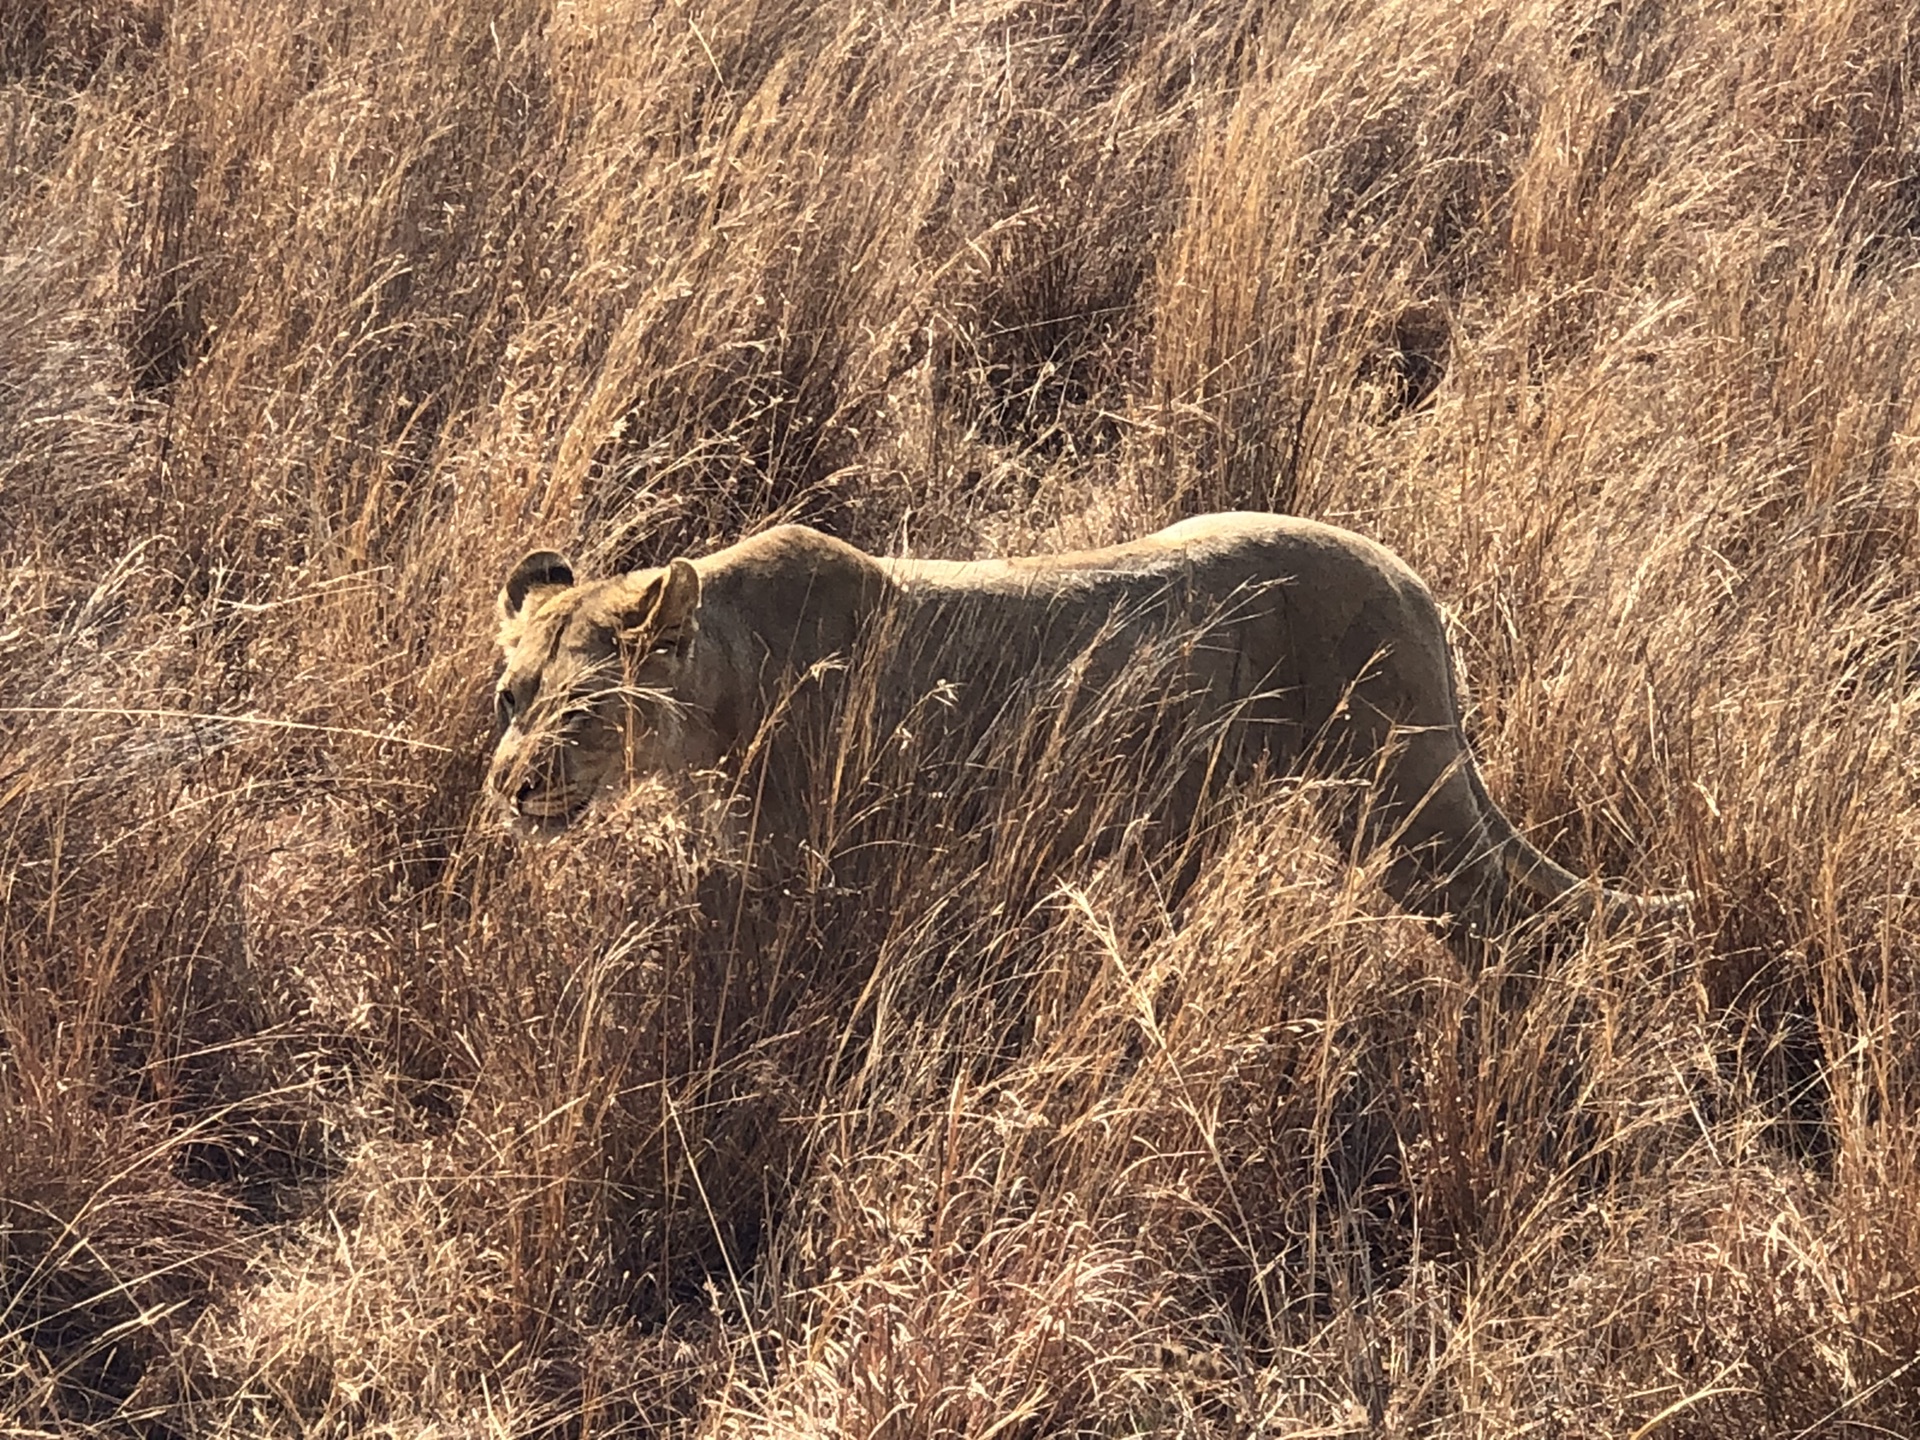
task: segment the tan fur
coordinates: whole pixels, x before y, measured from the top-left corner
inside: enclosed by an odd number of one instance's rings
[[[1187,799],[1257,765],[1282,774],[1306,761],[1370,779],[1367,833],[1395,843],[1385,885],[1405,903],[1494,927],[1559,901],[1578,911],[1672,908],[1679,902],[1623,896],[1580,880],[1522,838],[1488,797],[1462,733],[1451,660],[1440,616],[1426,587],[1399,557],[1361,535],[1307,520],[1258,513],[1198,516],[1132,543],[1089,552],[984,562],[882,560],[803,526],[782,526],[700,559],[596,582],[556,584],[558,556],[529,556],[502,594],[503,713],[488,787],[523,825],[560,828],[600,792],[640,773],[678,778],[736,759],[793,691],[881,631],[892,635],[889,678],[919,696],[941,687],[960,716],[998,713],[1020,682],[1075,667],[1080,691],[1098,695],[1146,648],[1171,657],[1178,719],[1216,737]],[[1145,743],[1120,726],[1114,744]]]

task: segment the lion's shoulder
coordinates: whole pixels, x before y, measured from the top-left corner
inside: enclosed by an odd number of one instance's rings
[[[704,577],[738,576],[756,583],[795,573],[817,576],[830,584],[843,581],[851,587],[877,570],[880,562],[857,546],[801,523],[787,523],[764,530],[693,561]]]
[[[881,562],[854,545],[802,524],[785,524],[763,531],[693,562],[702,580],[701,626],[711,633],[723,631],[732,644],[717,650],[739,656],[770,652],[802,665],[845,651],[895,586]]]

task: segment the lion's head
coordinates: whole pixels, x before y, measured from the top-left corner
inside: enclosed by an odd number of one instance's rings
[[[599,792],[645,774],[684,775],[717,761],[715,738],[689,706],[687,679],[696,642],[701,580],[692,563],[677,558],[668,567],[579,584],[567,559],[551,551],[535,551],[519,561],[499,593],[500,639],[504,660],[496,695],[496,740],[486,788],[518,827],[539,831],[559,830],[578,816]]]

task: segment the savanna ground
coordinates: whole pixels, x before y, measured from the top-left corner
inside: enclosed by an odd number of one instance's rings
[[[1340,0],[877,3],[733,0],[0,0],[0,1428],[24,1434],[1900,1436],[1920,1432],[1920,751],[1920,120],[1911,109],[1920,19],[1892,0]],[[1287,509],[1359,527],[1403,552],[1448,606],[1490,789],[1544,847],[1579,871],[1698,893],[1692,930],[1521,938],[1474,960],[1394,909],[1321,821],[1316,786],[1273,783],[1241,798],[1175,915],[1151,848],[1075,849],[1054,817],[1089,796],[1120,814],[1130,785],[1090,735],[1027,722],[987,840],[940,830],[942,796],[887,782],[891,738],[850,736],[846,804],[887,837],[756,891],[640,792],[554,845],[514,847],[476,804],[488,737],[493,590],[523,548],[552,543],[598,574],[803,518],[874,549],[963,557],[1108,541],[1224,507]]]

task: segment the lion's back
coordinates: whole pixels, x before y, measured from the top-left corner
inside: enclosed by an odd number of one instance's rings
[[[969,562],[890,559],[877,562],[899,589],[892,635],[896,677],[913,689],[960,679],[957,702],[997,713],[1011,692],[1071,669],[1083,693],[1108,687],[1145,664],[1172,671],[1169,684],[1194,696],[1194,720],[1231,706],[1281,713],[1295,730],[1331,714],[1354,679],[1371,668],[1374,688],[1393,692],[1393,710],[1427,723],[1451,719],[1451,694],[1437,609],[1419,579],[1390,550],[1349,531],[1298,517],[1243,512],[1197,516],[1136,540],[1098,549]]]
[[[1354,532],[1300,517],[1251,512],[1195,516],[1133,541],[1092,550],[973,561],[879,558],[805,527],[782,526],[699,562],[707,580],[708,614],[739,642],[715,647],[766,685],[785,685],[777,676],[877,648],[883,688],[910,692],[908,701],[939,690],[964,710],[999,714],[1010,697],[1072,670],[1082,694],[1102,690],[1154,657],[1194,699],[1194,718],[1253,701],[1297,727],[1311,727],[1332,714],[1361,676],[1384,710],[1411,724],[1451,724],[1455,714],[1443,630],[1427,588],[1392,551]]]

